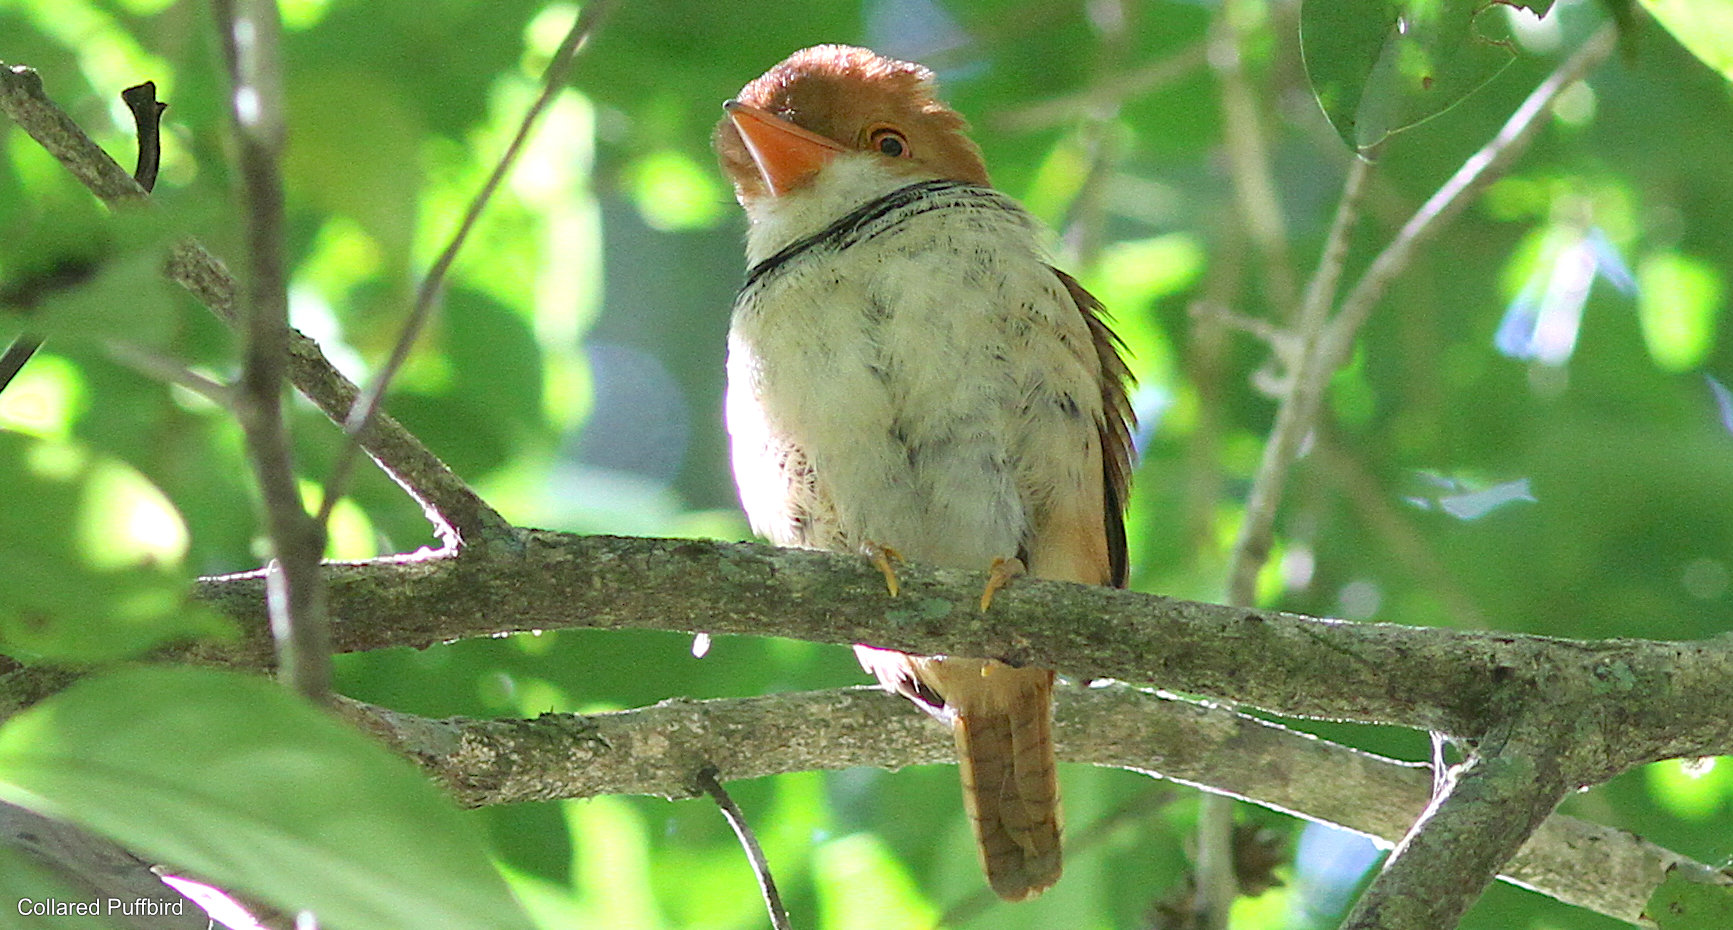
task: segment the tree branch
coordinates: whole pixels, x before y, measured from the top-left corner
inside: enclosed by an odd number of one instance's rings
[[[1456,925],[1495,875],[1574,786],[1564,766],[1574,737],[1569,729],[1555,725],[1532,727],[1522,722],[1484,742],[1455,775],[1451,786],[1439,794],[1416,821],[1342,924],[1343,930],[1423,930]]]
[[[791,930],[792,925],[769,867],[768,861],[742,810],[717,779],[714,768],[705,768],[697,774],[698,785],[715,801],[740,843],[757,880],[773,930]]]
[[[381,413],[359,443],[380,468],[422,506],[437,534],[448,546],[514,541],[514,529],[400,423]],[[111,209],[149,202],[149,195],[45,94],[39,74],[27,67],[0,63],[0,108]],[[360,390],[330,363],[314,341],[291,329],[288,333],[287,378],[334,423],[343,423]],[[222,262],[189,238],[172,247],[164,272],[230,325],[237,325],[236,283]]]
[[[245,300],[243,359],[235,405],[260,493],[274,562],[267,570],[269,612],[276,645],[278,672],[294,691],[318,705],[329,701],[332,675],[329,632],[321,563],[325,541],[323,526],[311,519],[302,505],[282,406],[288,351],[287,270],[285,266],[285,206],[279,160],[285,134],[278,52],[280,25],[275,6],[256,0],[216,0],[213,9],[230,75],[230,112],[234,122],[249,271]]]
[[[434,720],[345,700],[343,714],[436,777],[466,806],[634,793],[673,798],[699,798],[698,773],[713,765],[722,781],[861,766],[891,769],[913,764],[955,764],[954,749],[946,731],[895,696],[869,687],[705,701],[669,700],[647,708],[592,715],[545,714],[533,720]],[[1123,768],[1231,795],[1366,835],[1387,846],[1400,838],[1427,804],[1432,782],[1425,766],[1378,757],[1216,706],[1118,686],[1058,689],[1055,734],[1061,760]],[[1709,876],[1714,870],[1626,833],[1561,815],[1550,817],[1503,870],[1504,879],[1572,904],[1632,922],[1671,866]],[[772,719],[801,719],[799,728],[764,726]]]
[[[1360,330],[1392,281],[1408,267],[1419,245],[1425,242],[1513,164],[1544,124],[1539,120],[1561,93],[1607,57],[1616,43],[1616,29],[1609,23],[1594,35],[1530,94],[1491,141],[1474,155],[1418,209],[1379,254],[1344,299],[1334,317],[1329,315],[1345,254],[1346,240],[1368,172],[1367,162],[1354,159],[1320,265],[1308,287],[1296,331],[1302,341],[1296,355],[1298,363],[1288,373],[1288,384],[1248,498],[1247,512],[1234,548],[1229,600],[1244,603],[1251,599],[1237,594],[1251,592],[1271,546],[1275,518],[1290,469],[1315,421],[1329,380],[1347,356]]]
[[[849,555],[704,540],[587,536],[530,530],[522,555],[474,557],[405,556],[359,563],[328,563],[337,651],[431,644],[533,629],[628,628],[781,636],[835,644],[871,642],[913,653],[991,656],[1021,665],[1037,661],[1081,680],[1105,677],[1152,683],[1296,716],[1388,723],[1471,738],[1486,733],[1517,709],[1545,705],[1589,738],[1591,723],[1617,736],[1600,765],[1609,772],[1630,764],[1677,756],[1718,755],[1733,751],[1733,636],[1700,642],[1578,641],[1526,635],[1337,621],[1023,577],[999,592],[986,615],[974,609],[985,574],[910,564],[899,568],[903,596],[889,599],[877,569]],[[269,665],[260,572],[201,579],[196,592],[242,624],[244,640],[234,645],[200,644],[177,653],[180,657],[256,667]]]

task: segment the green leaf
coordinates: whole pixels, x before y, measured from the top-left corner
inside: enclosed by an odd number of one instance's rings
[[[1467,0],[1306,0],[1301,11],[1301,49],[1314,95],[1341,137],[1361,154],[1393,134],[1412,127],[1446,111],[1496,76],[1514,57],[1505,20],[1494,4]]]
[[[114,924],[95,916],[27,913],[25,909],[33,911],[36,905],[52,901],[81,903],[89,899],[59,880],[17,849],[0,845],[0,914],[9,918],[14,914],[28,917],[27,925],[33,930],[111,930]]]
[[[1642,916],[1651,920],[1662,930],[1720,930],[1733,925],[1733,887],[1692,880],[1681,870],[1675,868],[1670,870],[1665,881],[1652,895],[1644,908]]]
[[[1733,81],[1733,0],[1642,0],[1643,6],[1691,53],[1728,79]]]
[[[178,288],[164,276],[164,265],[178,229],[160,212],[133,211],[115,215],[102,234],[111,241],[100,254],[72,259],[76,275],[64,286],[52,286],[29,314],[30,329],[60,339],[115,339],[131,345],[159,346],[166,344],[175,333],[175,317]]]
[[[508,930],[530,927],[469,824],[414,767],[265,679],[198,668],[137,668],[84,680],[0,726],[0,797],[47,815],[74,820],[146,855],[199,874],[204,880],[251,893],[287,910],[309,909],[334,930],[473,928]]]
[[[1645,256],[1637,270],[1638,311],[1641,330],[1651,358],[1662,368],[1672,371],[1690,370],[1703,363],[1714,342],[1716,317],[1719,313],[1724,290],[1720,273],[1713,265],[1676,252],[1668,251]]]
[[[8,566],[7,583],[0,585],[0,650],[22,660],[106,661],[134,655],[168,640],[231,633],[231,626],[208,608],[188,600],[193,574],[184,563],[187,533],[177,509],[141,474],[118,460],[96,455],[81,446],[0,431],[0,479],[7,488],[6,505],[0,508],[0,562]]]
[[[817,888],[822,927],[826,930],[888,930],[892,928],[933,925],[937,917],[932,908],[922,897],[915,881],[877,837],[866,834],[855,834],[830,841],[818,848],[814,857],[814,882]]]

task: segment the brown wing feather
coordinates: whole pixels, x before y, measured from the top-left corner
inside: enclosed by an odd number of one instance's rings
[[[1103,320],[1104,306],[1069,274],[1058,269],[1052,269],[1073,299],[1088,328],[1099,363],[1103,420],[1098,424],[1103,471],[1103,514],[1110,568],[1108,584],[1123,588],[1127,582],[1128,561],[1124,522],[1124,514],[1133,462],[1132,431],[1137,421],[1129,400],[1130,373],[1119,352],[1124,345]]]

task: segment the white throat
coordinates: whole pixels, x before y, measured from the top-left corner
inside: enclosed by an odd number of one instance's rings
[[[781,195],[765,197],[744,204],[749,221],[746,254],[748,267],[755,265],[797,240],[816,233],[857,207],[897,189],[922,180],[887,165],[884,156],[862,152],[842,154],[817,173],[810,184]]]

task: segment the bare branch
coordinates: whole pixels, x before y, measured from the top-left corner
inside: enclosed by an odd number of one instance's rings
[[[167,104],[157,100],[155,82],[148,81],[123,90],[121,96],[134,118],[138,152],[133,178],[148,193],[153,190],[160,169],[161,147],[160,121]]]
[[[1317,368],[1316,345],[1324,330],[1371,167],[1369,163],[1355,158],[1351,163],[1318,266],[1308,283],[1291,340],[1276,344],[1288,350],[1283,397],[1247,498],[1246,509],[1229,561],[1227,588],[1229,602],[1244,604],[1256,602],[1256,579],[1268,558],[1276,515],[1291,467],[1315,418],[1318,402],[1332,372]]]
[[[1608,21],[1550,75],[1522,103],[1490,142],[1467,160],[1460,169],[1421,206],[1371,264],[1341,305],[1318,348],[1325,369],[1333,371],[1345,358],[1358,331],[1391,282],[1407,268],[1418,247],[1434,235],[1491,184],[1504,175],[1546,124],[1539,118],[1548,112],[1559,95],[1584,77],[1609,56],[1617,44],[1617,24]]]
[[[46,97],[39,74],[25,66],[0,64],[0,108],[94,194],[111,207],[147,201],[149,195],[126,171],[97,146],[67,114]]]
[[[772,926],[776,930],[792,930],[788,914],[777,889],[765,855],[742,811],[716,778],[715,767],[707,767],[698,773],[697,784],[718,806],[741,844],[758,882]]]
[[[1386,723],[1469,737],[1488,732],[1512,708],[1544,703],[1588,738],[1591,720],[1609,729],[1604,769],[1663,758],[1733,753],[1733,637],[1682,643],[1635,640],[1579,641],[1524,635],[1316,619],[1277,611],[1186,601],[1123,590],[1025,578],[999,592],[988,614],[975,609],[986,574],[909,564],[898,568],[902,597],[888,598],[878,570],[851,555],[702,540],[583,536],[528,530],[524,552],[496,557],[399,557],[360,563],[328,563],[333,612],[346,619],[333,630],[339,651],[414,646],[534,629],[629,628],[781,636],[842,645],[869,641],[911,653],[990,656],[1018,664],[1041,663],[1082,680],[1105,677],[1146,682],[1299,716]],[[270,662],[260,572],[201,579],[197,594],[240,622],[245,637],[236,645],[202,644],[176,654],[187,659],[262,667]]]
[[[176,360],[150,349],[123,343],[107,345],[107,352],[110,357],[148,377],[185,388],[226,409],[233,408],[236,401],[236,393],[233,387],[196,372]]]
[[[359,443],[381,469],[422,506],[438,536],[449,546],[515,539],[514,529],[415,437],[389,416],[381,413]],[[0,65],[0,108],[111,208],[150,201],[146,192],[57,106],[45,96],[39,75],[28,67]],[[344,422],[360,390],[332,365],[313,341],[291,329],[289,333],[288,377],[297,388],[333,422]],[[223,263],[190,238],[172,248],[164,272],[231,326],[238,325],[235,282]]]
[[[695,799],[700,793],[697,774],[711,765],[724,782],[799,771],[955,763],[949,733],[892,694],[861,688],[706,701],[671,700],[640,709],[591,715],[546,714],[533,720],[435,720],[342,700],[343,714],[439,779],[462,803],[471,806],[619,793]],[[1387,846],[1399,839],[1425,807],[1432,787],[1427,767],[1375,756],[1206,703],[1189,702],[1125,686],[1058,689],[1055,733],[1060,760],[1128,769],[1219,792],[1367,835]],[[1550,817],[1503,870],[1503,878],[1569,903],[1632,922],[1671,866],[1710,876],[1714,869],[1620,831],[1558,814]],[[765,720],[800,719],[800,728],[766,727]]]
[[[376,417],[385,391],[405,361],[442,296],[445,279],[458,253],[491,198],[516,161],[544,111],[565,84],[576,56],[612,5],[611,0],[593,0],[585,4],[544,72],[542,91],[520,121],[519,128],[482,187],[472,199],[459,226],[422,281],[412,309],[384,366],[377,372],[363,395],[354,403],[342,424],[353,441],[345,444],[327,480],[317,518],[322,526],[341,496],[361,438]]]
[[[285,210],[279,160],[284,136],[278,45],[280,25],[274,4],[253,0],[218,0],[213,6],[231,78],[230,105],[238,143],[238,162],[250,272],[244,305],[244,352],[236,406],[263,501],[265,523],[274,557],[268,576],[268,602],[280,674],[295,691],[315,703],[328,702],[331,682],[330,642],[321,564],[324,545],[323,527],[309,518],[301,503],[283,411],[283,391],[289,347],[284,234]]]
[[[1253,39],[1246,27],[1261,13],[1240,0],[1233,0],[1220,6],[1210,26],[1208,59],[1218,79],[1223,125],[1223,148],[1232,180],[1233,192],[1247,233],[1259,256],[1266,299],[1286,319],[1297,313],[1298,302],[1291,250],[1264,129],[1264,123],[1244,61],[1246,48]]]
[[[1510,167],[1543,125],[1539,119],[1562,92],[1609,55],[1616,41],[1616,30],[1608,23],[1542,82],[1515,112],[1494,139],[1473,156],[1408,221],[1363,274],[1334,317],[1328,316],[1346,249],[1346,238],[1368,170],[1365,161],[1354,160],[1323,257],[1308,287],[1297,329],[1305,347],[1298,367],[1289,374],[1288,392],[1280,407],[1248,499],[1247,512],[1234,548],[1228,600],[1245,604],[1255,592],[1256,576],[1269,556],[1274,520],[1292,463],[1314,425],[1328,381],[1346,357],[1360,329],[1392,280],[1408,267],[1416,249]]]

